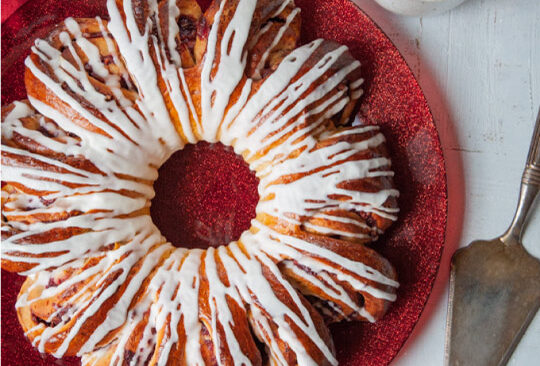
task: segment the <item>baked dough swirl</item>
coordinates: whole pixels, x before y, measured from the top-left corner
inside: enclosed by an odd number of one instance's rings
[[[17,311],[22,327],[35,347],[56,357],[79,355],[84,365],[261,365],[326,365],[337,363],[327,323],[344,320],[374,321],[382,317],[395,297],[398,284],[391,264],[367,246],[396,219],[398,191],[393,187],[390,161],[378,126],[349,125],[356,113],[362,82],[359,64],[342,45],[320,39],[298,47],[301,11],[289,0],[214,0],[204,14],[194,0],[107,0],[109,19],[66,19],[45,39],[36,41],[26,62],[25,82],[29,99],[2,108],[2,268],[28,275],[18,298]],[[242,156],[260,180],[256,217],[238,241],[205,250],[171,246],[152,222],[149,211],[159,167],[177,150],[199,141],[222,142]]]

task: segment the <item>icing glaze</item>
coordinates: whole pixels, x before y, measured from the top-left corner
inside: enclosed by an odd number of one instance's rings
[[[360,62],[350,59],[346,47],[318,40],[292,50],[267,77],[261,73],[268,57],[299,13],[290,0],[269,5],[272,18],[290,11],[257,64],[252,78],[245,75],[247,50],[271,28],[266,24],[253,24],[258,2],[245,0],[219,2],[210,28],[203,60],[191,69],[184,69],[176,46],[180,9],[174,0],[167,0],[168,24],[167,35],[157,25],[159,8],[157,0],[147,1],[147,20],[138,19],[131,0],[107,0],[110,21],[94,20],[106,47],[100,47],[88,36],[87,25],[68,17],[51,41],[37,40],[26,63],[27,71],[54,98],[42,99],[36,90],[29,90],[29,103],[15,102],[2,121],[3,181],[24,187],[10,195],[3,191],[2,260],[24,265],[20,272],[29,277],[16,304],[21,318],[29,315],[31,307],[43,301],[62,299],[61,305],[25,332],[37,348],[60,357],[70,354],[82,355],[85,366],[105,360],[111,364],[152,362],[162,366],[173,360],[199,366],[209,362],[200,340],[206,340],[218,364],[248,365],[262,362],[248,328],[264,344],[271,364],[337,364],[330,339],[319,317],[304,295],[317,297],[320,311],[347,319],[376,320],[370,307],[374,299],[395,301],[395,274],[377,269],[389,266],[381,257],[365,263],[323,241],[332,235],[353,240],[371,240],[361,212],[395,221],[398,208],[388,203],[399,195],[391,186],[370,192],[350,188],[347,182],[393,176],[389,158],[369,153],[383,146],[385,139],[376,126],[335,127],[332,119],[361,96]],[[200,140],[225,143],[245,158],[260,180],[257,216],[237,242],[207,250],[176,248],[166,241],[150,218],[149,209],[158,169],[173,152]],[[17,135],[35,144],[24,148],[12,143]],[[193,96],[193,70],[198,71],[198,97]],[[103,52],[110,56],[119,70],[111,69]],[[38,240],[41,234],[48,234],[48,240]],[[40,128],[27,125],[32,119]]]

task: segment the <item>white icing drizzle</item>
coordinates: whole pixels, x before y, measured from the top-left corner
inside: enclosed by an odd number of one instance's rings
[[[374,193],[370,193],[338,188],[339,184],[351,180],[369,177],[372,170],[384,168],[389,168],[390,162],[387,158],[375,158],[367,160],[350,160],[352,156],[360,151],[376,147],[384,141],[382,134],[377,134],[366,140],[352,144],[345,141],[340,141],[322,148],[305,150],[295,159],[288,159],[273,167],[266,176],[261,177],[259,188],[260,197],[274,197],[270,200],[262,200],[257,207],[257,213],[264,212],[288,221],[292,220],[289,214],[294,214],[300,217],[306,217],[327,209],[339,209],[347,211],[351,210],[373,212],[385,217],[394,218],[395,209],[382,206],[390,196],[398,196],[398,191],[394,189],[387,189]],[[277,183],[281,177],[291,172],[306,174],[298,179],[284,183]],[[356,133],[363,133],[373,127],[355,127]],[[350,197],[349,199],[331,198],[333,194]],[[314,173],[310,173],[316,166],[319,170]],[[328,233],[335,233],[330,229],[326,229]],[[321,187],[329,187],[322,191]],[[330,134],[328,138],[334,137]]]
[[[110,19],[108,27],[116,42],[131,75],[135,79],[141,99],[137,106],[142,110],[147,121],[155,130],[159,130],[160,137],[151,141],[163,140],[172,152],[182,146],[172,123],[161,92],[157,84],[158,77],[156,68],[151,57],[151,50],[149,43],[151,24],[147,23],[143,34],[140,33],[136,22],[131,0],[123,0],[123,13],[126,17],[124,22],[115,0],[107,0],[107,6]],[[147,5],[152,9],[157,7],[156,0],[150,0]]]
[[[244,71],[246,63],[246,55],[244,51],[253,15],[257,2],[250,0],[238,0],[236,11],[228,24],[222,24],[221,14],[228,1],[221,1],[220,7],[214,18],[214,22],[210,31],[206,52],[203,61],[201,73],[201,105],[203,126],[201,125],[203,140],[210,142],[217,142],[218,129],[224,117],[225,109],[229,103],[230,95],[244,77]],[[223,33],[223,37],[218,44],[218,32],[221,27],[226,27]]]
[[[25,67],[65,108],[56,108],[55,103],[29,94],[30,104],[16,102],[2,122],[3,181],[16,182],[26,190],[8,194],[2,191],[3,208],[2,231],[10,235],[2,243],[2,259],[26,265],[29,284],[17,301],[18,312],[27,312],[41,300],[53,299],[58,308],[25,333],[40,351],[51,350],[56,357],[75,352],[90,366],[107,356],[112,364],[137,365],[151,358],[158,365],[165,365],[174,351],[189,365],[205,365],[200,339],[207,336],[220,366],[228,359],[235,365],[251,365],[254,361],[237,333],[243,323],[266,345],[271,364],[286,365],[288,354],[295,354],[297,365],[337,364],[328,340],[321,334],[299,289],[295,289],[283,268],[325,294],[323,312],[334,312],[349,318],[376,321],[365,305],[350,297],[347,287],[370,298],[394,301],[397,282],[380,271],[289,233],[272,228],[255,219],[238,242],[204,251],[172,247],[153,224],[148,213],[158,168],[172,153],[200,140],[224,142],[242,154],[260,179],[257,214],[271,216],[296,227],[304,226],[321,234],[363,239],[370,228],[362,221],[334,213],[348,211],[373,213],[394,221],[398,210],[384,205],[399,193],[393,188],[371,193],[343,188],[343,182],[393,175],[387,157],[357,158],[358,152],[371,151],[385,142],[375,126],[328,129],[328,120],[361,95],[362,80],[358,75],[359,61],[336,67],[348,51],[318,39],[291,52],[270,75],[259,82],[245,77],[247,51],[270,27],[265,25],[247,40],[257,2],[249,0],[222,0],[212,23],[201,68],[200,103],[191,95],[176,44],[180,11],[175,0],[168,0],[168,33],[166,38],[157,25],[158,1],[148,1],[148,17],[141,35],[131,0],[124,0],[119,10],[116,0],[108,0],[110,23],[95,19],[114,63],[130,74],[110,74],[96,45],[87,39],[76,20],[67,18],[58,38],[72,58],[72,62],[45,40],[37,40]],[[300,10],[293,9],[260,60],[257,74]],[[11,146],[15,133],[53,153]],[[85,61],[111,92],[108,96],[95,87],[85,67]],[[90,322],[95,328],[73,352],[73,341]],[[121,81],[131,89],[136,83],[139,98],[133,103],[124,94]],[[59,239],[53,235],[48,242],[35,242],[36,235],[52,232],[66,233]],[[68,157],[83,160],[96,167],[95,173],[69,161]],[[339,229],[306,221],[311,218],[342,224]],[[283,1],[272,15],[280,15],[292,1]],[[25,127],[25,118],[37,120],[40,129]],[[228,6],[236,9],[229,20],[221,16]],[[61,215],[50,220],[33,219],[42,215]],[[206,303],[210,314],[204,314],[200,303]],[[79,228],[79,232],[69,234],[69,228]],[[167,108],[169,98],[175,113]],[[292,174],[300,174],[293,179],[284,180]],[[306,338],[314,349],[306,348]]]

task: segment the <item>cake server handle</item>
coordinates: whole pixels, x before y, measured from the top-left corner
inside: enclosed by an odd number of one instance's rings
[[[524,171],[522,176],[520,194],[518,205],[512,222],[510,226],[501,238],[504,243],[510,245],[521,245],[521,238],[528,214],[540,190],[540,108],[539,110],[533,133],[530,147]]]

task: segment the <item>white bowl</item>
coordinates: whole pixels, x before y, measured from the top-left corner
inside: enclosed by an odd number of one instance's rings
[[[466,0],[374,0],[388,10],[399,14],[417,16],[440,13],[441,13],[454,8]]]

